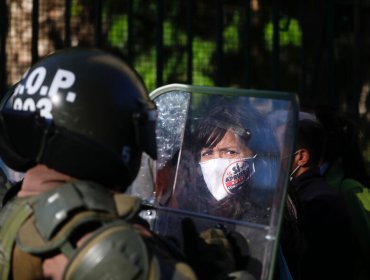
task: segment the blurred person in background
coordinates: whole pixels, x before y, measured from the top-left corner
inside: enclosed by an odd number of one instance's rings
[[[354,237],[353,246],[355,254],[355,274],[354,279],[370,279],[370,269],[368,265],[370,262],[370,202],[369,177],[360,145],[360,135],[361,131],[358,122],[351,118],[338,113],[334,108],[322,107],[318,107],[315,112],[316,116],[324,126],[326,134],[326,141],[324,151],[321,162],[320,169],[328,184],[340,193],[348,208],[351,219],[352,229]]]
[[[317,121],[310,119],[304,118],[299,120],[296,147],[291,174],[291,184],[296,190],[298,199],[302,212],[302,226],[305,242],[305,249],[303,254],[301,275],[303,279],[353,279],[353,260],[351,223],[347,207],[339,193],[329,185],[326,182],[320,171],[319,165],[323,152],[325,140],[325,132],[323,126]]]

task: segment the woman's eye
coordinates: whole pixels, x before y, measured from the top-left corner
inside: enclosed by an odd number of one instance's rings
[[[212,155],[213,151],[212,150],[208,150],[206,151],[202,151],[201,153],[201,157],[204,157]]]
[[[227,149],[226,154],[231,155],[237,154],[239,153],[235,150],[228,150]]]

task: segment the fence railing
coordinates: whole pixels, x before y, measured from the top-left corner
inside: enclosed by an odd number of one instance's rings
[[[51,49],[80,45],[89,45],[118,50],[126,60],[142,74],[149,88],[153,89],[167,83],[178,82],[190,84],[280,90],[297,92],[303,105],[310,106],[321,103],[334,105],[357,114],[363,86],[368,82],[366,61],[369,57],[366,23],[370,11],[368,1],[295,1],[287,6],[276,0],[270,2],[254,0],[224,1],[189,0],[183,1],[148,0],[106,1],[99,0],[89,1],[67,0],[24,0],[18,1],[18,7],[14,8],[14,1],[1,1],[0,14],[0,87],[2,93],[29,66]],[[13,26],[18,25],[23,11],[24,21],[31,26],[29,48],[23,43],[12,42],[18,35]],[[23,57],[22,50],[29,56],[27,62],[18,60]]]

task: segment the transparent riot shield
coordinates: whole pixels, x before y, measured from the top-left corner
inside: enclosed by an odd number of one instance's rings
[[[277,249],[279,232],[295,138],[298,109],[297,97],[292,93],[209,87],[202,87],[173,84],[156,89],[150,95],[158,107],[157,135],[158,157],[155,168],[145,157],[141,171],[138,177],[140,188],[132,187],[137,190],[135,194],[141,194],[152,207],[141,214],[149,222],[153,230],[174,240],[179,246],[183,246],[182,225],[183,218],[191,218],[199,231],[215,227],[240,233],[248,243],[248,256],[245,260],[245,269],[254,275],[256,279],[271,279]],[[155,174],[149,178],[155,178],[155,187],[143,182],[144,174]],[[142,188],[145,184],[149,189]]]

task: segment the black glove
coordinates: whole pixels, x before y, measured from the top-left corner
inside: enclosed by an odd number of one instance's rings
[[[245,269],[246,265],[247,243],[243,236],[235,232],[227,233],[224,229],[218,228],[211,228],[200,233],[198,233],[193,221],[189,218],[187,218],[182,221],[182,225],[184,244],[184,252],[189,263],[197,274],[200,279],[255,279],[249,277],[249,272],[240,272],[234,273],[241,268]]]

